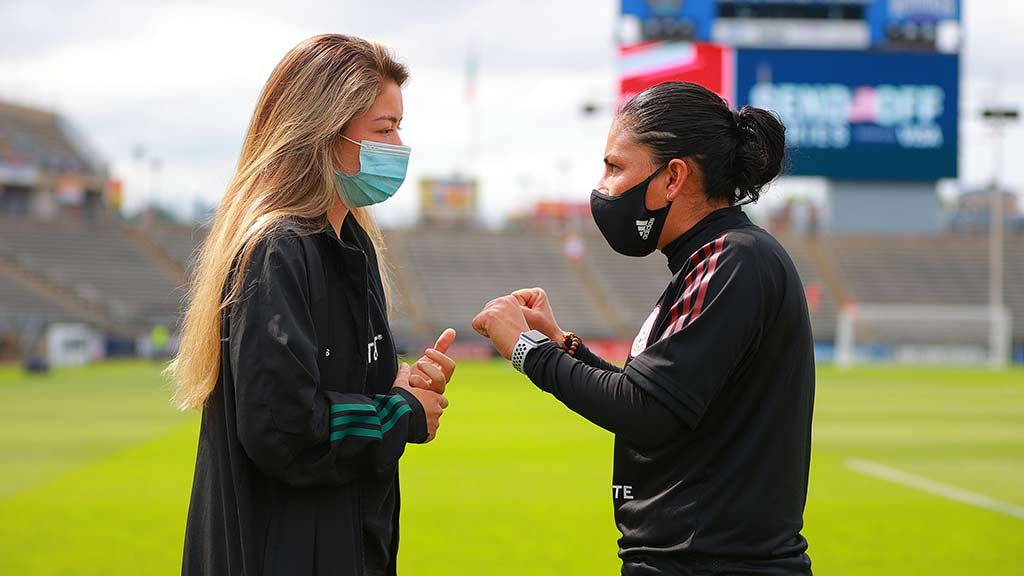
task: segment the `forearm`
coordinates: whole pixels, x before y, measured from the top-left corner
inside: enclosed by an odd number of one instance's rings
[[[261,471],[285,483],[297,486],[336,485],[347,483],[363,473],[378,474],[393,467],[403,454],[407,443],[422,442],[426,435],[424,412],[417,399],[403,390],[395,388],[387,395],[370,396],[327,392],[316,398],[305,426],[299,414],[278,413],[279,420],[263,417],[259,407],[240,404],[238,411],[239,439],[248,456]]]
[[[651,447],[660,445],[677,436],[682,430],[682,424],[665,406],[627,378],[620,370],[607,370],[588,365],[580,359],[571,357],[555,344],[546,344],[529,353],[524,364],[524,371],[538,387],[552,394],[569,408],[593,423],[639,446]]]

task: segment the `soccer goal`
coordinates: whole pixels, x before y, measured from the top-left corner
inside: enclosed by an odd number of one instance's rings
[[[835,350],[837,366],[850,366],[860,363],[884,362],[910,364],[988,364],[997,369],[1004,368],[1009,361],[1012,329],[1012,318],[1008,309],[977,306],[893,304],[848,304],[841,309],[836,332]]]

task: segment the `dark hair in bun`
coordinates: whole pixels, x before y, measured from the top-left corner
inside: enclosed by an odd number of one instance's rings
[[[674,158],[693,157],[703,172],[705,192],[709,200],[726,200],[730,204],[746,201],[757,202],[765,186],[780,174],[785,156],[785,127],[774,113],[746,105],[739,112],[732,111],[721,97],[700,85],[688,82],[666,82],[647,89],[633,97],[620,111],[618,117],[624,127],[631,131],[637,142],[648,147],[658,164],[665,164]]]

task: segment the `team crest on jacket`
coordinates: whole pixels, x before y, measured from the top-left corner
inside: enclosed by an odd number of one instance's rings
[[[642,353],[647,347],[650,334],[657,317],[660,311],[660,306],[656,306],[642,326],[633,343],[630,356],[635,357]]]

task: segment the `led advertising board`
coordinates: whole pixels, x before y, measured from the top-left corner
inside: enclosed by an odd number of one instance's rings
[[[787,126],[787,141],[791,147],[788,174],[822,176],[840,180],[888,180],[925,181],[957,177],[958,56],[948,54],[833,51],[736,50],[736,106],[751,105],[775,111]]]

